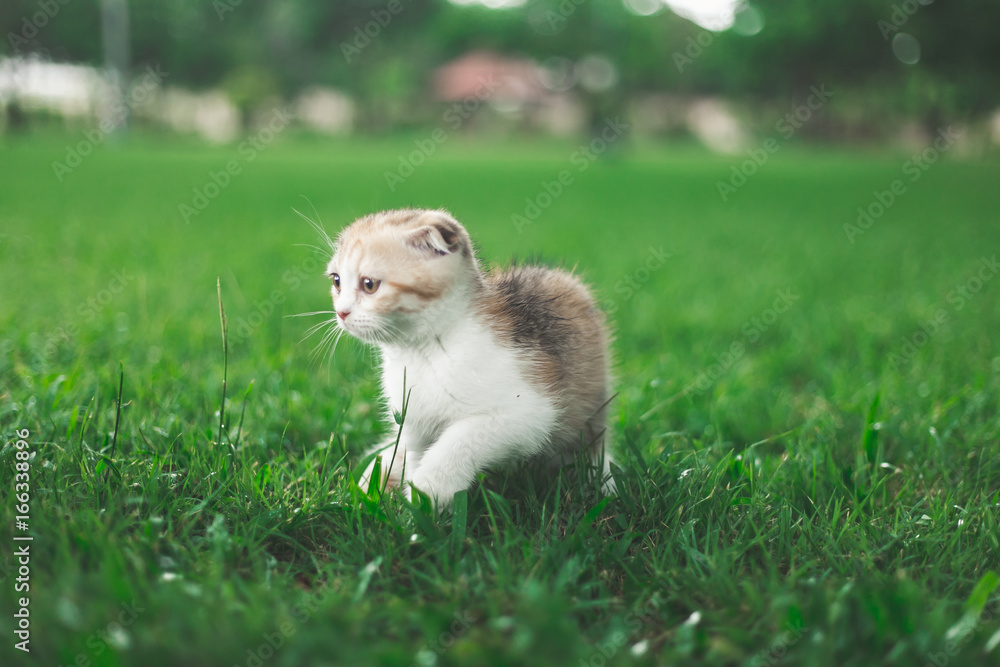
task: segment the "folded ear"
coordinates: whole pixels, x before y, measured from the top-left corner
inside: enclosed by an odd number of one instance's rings
[[[462,236],[457,226],[447,220],[438,219],[409,233],[408,244],[416,249],[433,253],[441,256],[456,253],[462,246]]]

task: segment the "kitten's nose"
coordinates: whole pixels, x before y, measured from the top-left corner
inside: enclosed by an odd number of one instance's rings
[[[337,311],[337,314],[341,320],[346,320],[346,319],[350,313],[350,310],[340,310],[342,311]]]

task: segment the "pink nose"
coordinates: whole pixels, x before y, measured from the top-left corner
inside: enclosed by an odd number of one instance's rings
[[[337,311],[337,315],[339,316],[341,320],[345,320],[349,316],[350,312],[349,310],[344,310],[342,311]]]

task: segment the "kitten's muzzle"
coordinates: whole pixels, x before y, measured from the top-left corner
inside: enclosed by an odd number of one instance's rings
[[[351,311],[349,310],[338,310],[337,313],[338,317],[343,321],[346,321],[347,317],[349,316]]]

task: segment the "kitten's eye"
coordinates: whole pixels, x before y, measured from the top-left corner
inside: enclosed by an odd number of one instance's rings
[[[338,273],[332,273],[331,276],[333,283],[335,287],[339,292],[341,285],[340,277]]]
[[[373,294],[379,287],[381,281],[366,277],[363,277],[361,281],[363,291],[368,294]]]

